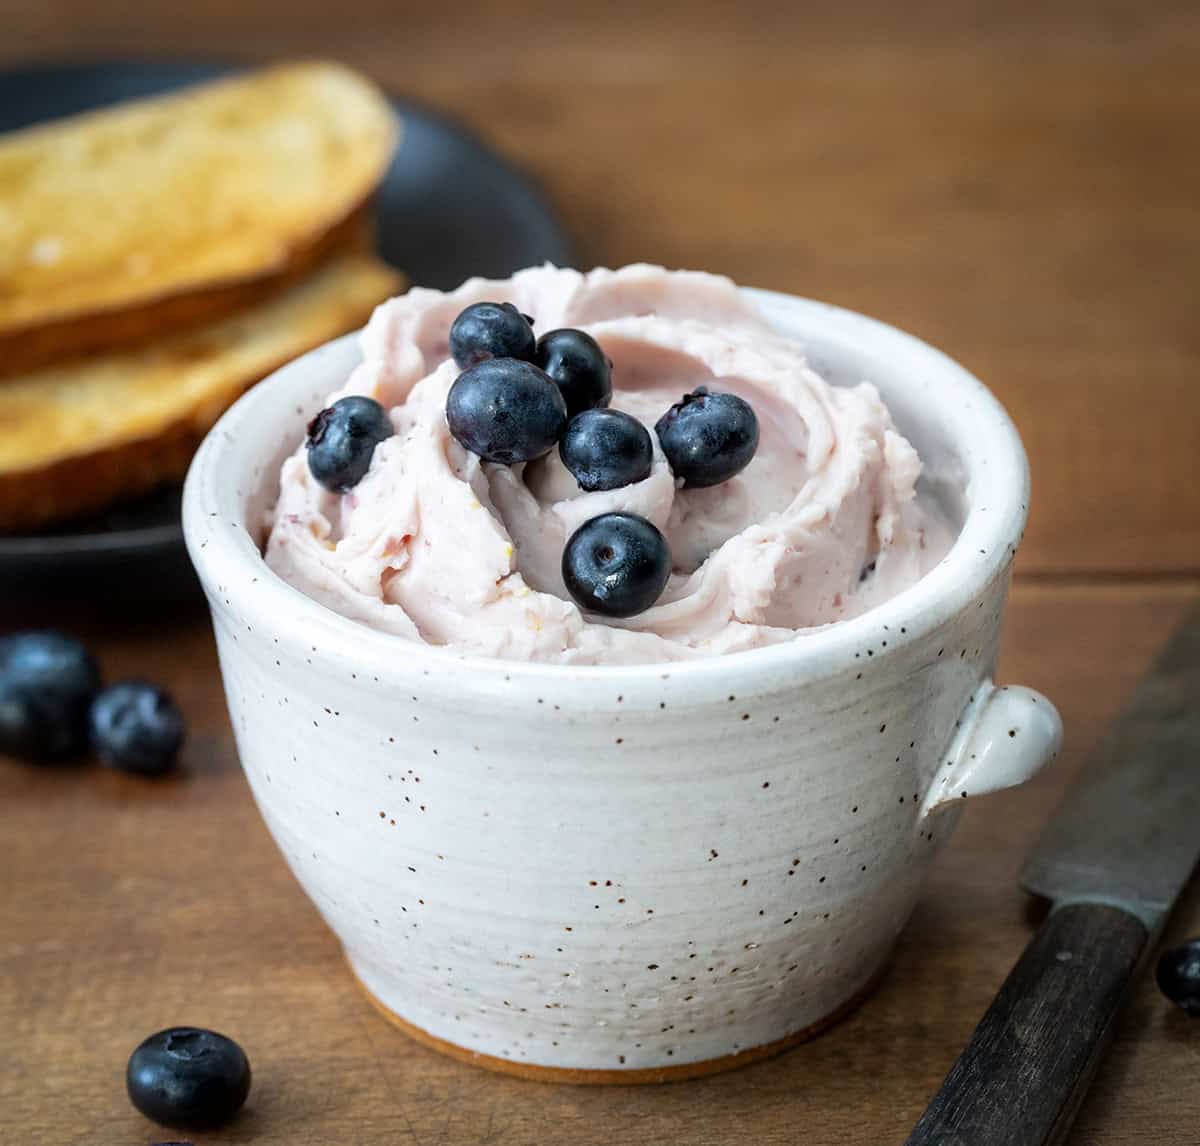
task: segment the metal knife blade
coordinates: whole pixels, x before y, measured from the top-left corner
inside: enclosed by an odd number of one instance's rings
[[[1152,933],[1160,926],[1200,858],[1200,604],[1189,611],[1153,670],[1139,685],[1128,708],[1110,730],[1078,780],[1072,785],[1026,862],[1019,881],[1028,890],[1057,904],[1106,903],[1135,914]]]

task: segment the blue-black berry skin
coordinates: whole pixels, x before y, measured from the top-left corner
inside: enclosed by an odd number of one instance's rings
[[[710,393],[706,387],[699,387],[670,408],[656,424],[656,430],[662,449],[676,477],[683,479],[685,487],[698,488],[714,486],[730,479],[747,466],[755,454],[759,439],[758,420],[751,405],[736,395],[726,392]]]
[[[446,415],[451,434],[463,447],[486,461],[509,465],[536,459],[546,454],[558,441],[567,425],[566,405],[558,388],[535,364],[512,358],[496,358],[483,361],[463,372],[451,387],[447,398]]]
[[[118,770],[143,775],[160,775],[174,766],[185,735],[185,724],[182,714],[173,699],[158,686],[140,681],[127,681],[115,684],[101,691],[92,704],[90,715],[90,732],[93,749],[102,762]]]
[[[535,357],[536,340],[532,327],[532,319],[524,315],[511,303],[481,302],[468,307],[457,316],[450,328],[449,343],[451,354],[456,364],[463,370],[489,358],[515,358],[531,362]]]
[[[88,738],[88,708],[102,681],[95,662],[81,642],[58,632],[23,632],[0,638],[0,753],[39,763],[78,756],[86,749]]]
[[[620,488],[643,480],[650,475],[653,461],[653,444],[649,433],[641,421],[621,411],[601,408],[585,410],[571,419],[559,444],[559,452],[562,462],[575,478],[580,488],[588,492]]]
[[[359,483],[369,470],[375,447],[382,441],[392,436],[394,430],[386,411],[380,403],[366,396],[353,395],[341,399],[317,414],[308,425],[306,442],[309,470],[319,484],[332,492],[345,493]]]
[[[212,1129],[227,1122],[243,1107],[251,1086],[251,1068],[245,1053],[236,1042],[217,1032],[191,1027],[176,1027],[161,1031],[144,1040],[132,1054],[127,1065],[126,1082],[128,1096],[135,1107],[148,1118],[163,1126],[192,1130]]]
[[[1200,939],[1194,939],[1181,945],[1164,951],[1157,962],[1156,971],[1157,984],[1164,995],[1191,1016],[1200,1017]]]
[[[570,417],[584,410],[609,406],[612,394],[611,363],[598,343],[588,334],[577,329],[565,328],[551,331],[542,336],[537,343],[535,361],[558,386],[562,392]]]
[[[86,744],[86,736],[81,737],[60,720],[53,704],[48,702],[44,694],[0,680],[0,754],[33,763],[44,763],[78,756]]]
[[[656,602],[666,585],[671,571],[671,559],[666,539],[653,523],[635,514],[613,512],[601,515],[584,523],[568,540],[562,559],[562,573],[567,589],[578,605],[586,611],[617,618],[630,617],[645,611]]]

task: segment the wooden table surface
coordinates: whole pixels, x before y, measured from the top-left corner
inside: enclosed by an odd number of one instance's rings
[[[236,1034],[255,1063],[249,1109],[227,1132],[192,1136],[197,1143],[373,1144],[900,1143],[1032,931],[1015,872],[1050,808],[1200,584],[1200,9],[1193,2],[922,3],[567,4],[542,0],[425,5],[396,0],[207,0],[202,4],[95,4],[90,0],[0,0],[0,64],[81,56],[175,55],[261,59],[322,52],[354,62],[394,89],[456,114],[539,177],[576,235],[583,263],[646,260],[724,271],[747,283],[811,294],[871,312],[931,339],[976,370],[1012,410],[1032,454],[1036,499],[1007,626],[1002,676],[1043,689],[1061,705],[1069,741],[1060,762],[1027,788],[973,803],[942,856],[883,987],[858,1013],[821,1039],[781,1058],[715,1079],[655,1089],[576,1090],[507,1080],[435,1056],[382,1023],[352,985],[334,941],[291,878],[260,822],[235,761],[206,617],[195,608],[161,616],[76,600],[42,612],[0,602],[0,632],[42,620],[93,639],[109,674],[160,678],[177,692],[193,730],[179,777],[153,785],[92,768],[37,770],[0,760],[0,1140],[34,1145],[126,1146],[171,1138],[137,1116],[123,1097],[123,1061],[144,1034],[170,1023],[206,1024]],[[1142,983],[1070,1141],[1075,1146],[1195,1146],[1200,1095],[1200,1032]],[[1175,915],[1170,936],[1200,933],[1200,893],[1192,892]]]

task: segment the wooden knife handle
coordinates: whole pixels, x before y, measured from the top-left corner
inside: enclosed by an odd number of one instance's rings
[[[1053,911],[1040,926],[908,1140],[905,1146],[1049,1146],[1063,1141],[1111,1035],[1114,1018],[1134,976],[1149,939],[1145,926],[1132,915],[1109,905],[1069,905]]]

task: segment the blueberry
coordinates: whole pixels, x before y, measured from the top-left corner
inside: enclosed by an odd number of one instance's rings
[[[357,485],[368,471],[376,445],[395,433],[383,405],[368,397],[353,395],[341,399],[317,414],[307,426],[307,452],[309,469],[320,485],[333,492],[343,493]]]
[[[671,558],[665,537],[651,522],[635,514],[614,512],[600,515],[584,523],[567,541],[562,560],[562,574],[569,592],[582,609],[614,617],[629,617],[644,611],[654,604],[666,586],[671,570]]]
[[[655,427],[663,450],[676,477],[683,479],[686,487],[697,488],[713,486],[729,480],[747,466],[755,454],[759,438],[757,418],[750,404],[732,393],[711,393],[703,385],[685,396],[662,416]]]
[[[626,413],[610,409],[589,409],[572,417],[559,444],[559,453],[564,464],[576,479],[581,489],[588,491],[617,489],[645,479],[650,474],[653,460],[653,446],[649,433],[640,421]]]
[[[566,407],[558,388],[539,368],[527,362],[511,358],[497,358],[483,361],[463,372],[451,387],[447,399],[446,414],[450,432],[462,446],[487,461],[510,464],[528,461],[542,456],[550,450],[562,435],[567,423]]]
[[[56,632],[26,632],[0,638],[0,752],[33,761],[60,759],[80,754],[87,745],[87,708],[100,685],[100,674],[94,661],[80,641]]]
[[[161,1125],[189,1129],[213,1128],[230,1120],[244,1104],[251,1085],[251,1069],[246,1055],[238,1044],[224,1035],[209,1030],[187,1027],[176,1027],[161,1031],[145,1039],[130,1056],[126,1073],[126,1087],[131,1102],[142,1114]]]
[[[170,696],[158,686],[138,681],[126,681],[109,686],[94,699],[90,714],[91,741],[97,756],[106,764],[119,770],[145,775],[157,775],[167,771],[173,766],[184,738],[184,722],[181,712]]]
[[[48,703],[45,694],[25,689],[18,685],[0,680],[0,754],[32,762],[46,762],[78,755],[86,743],[86,738],[80,739],[70,726],[60,720],[52,702]]]
[[[538,340],[535,361],[559,387],[566,402],[569,415],[573,416],[584,410],[608,406],[612,395],[611,363],[597,342],[585,332],[574,329],[559,329],[548,332]]]
[[[1200,1016],[1200,939],[1194,939],[1182,945],[1164,951],[1158,961],[1156,968],[1157,984],[1164,995],[1191,1016]]]
[[[536,341],[530,317],[522,314],[512,303],[481,302],[468,307],[457,316],[450,329],[449,343],[452,356],[456,364],[464,370],[482,361],[492,358],[515,358],[527,361],[534,360]]]

